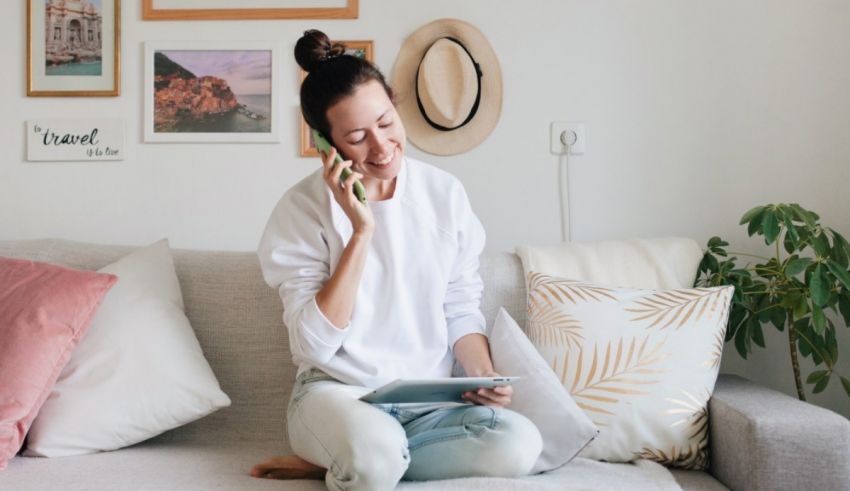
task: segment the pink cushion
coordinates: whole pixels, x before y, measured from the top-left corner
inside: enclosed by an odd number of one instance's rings
[[[85,333],[102,299],[118,278],[114,275],[70,269],[50,264],[0,257],[0,471],[6,467],[8,461],[20,450],[26,433],[80,339]]]

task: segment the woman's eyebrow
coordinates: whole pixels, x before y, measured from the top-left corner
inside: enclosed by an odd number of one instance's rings
[[[359,128],[351,130],[342,136],[346,136],[352,133],[359,131],[365,131],[365,128]],[[380,116],[378,117],[376,121],[379,121],[385,117],[390,111],[391,110],[388,110]]]

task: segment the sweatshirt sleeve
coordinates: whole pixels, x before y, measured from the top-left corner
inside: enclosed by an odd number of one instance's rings
[[[293,356],[323,364],[333,357],[350,331],[348,324],[342,328],[335,327],[322,313],[315,300],[315,296],[330,276],[330,253],[323,225],[315,208],[299,201],[288,192],[275,208],[263,233],[257,252],[264,280],[269,286],[278,289],[284,307],[283,320],[287,327]]]
[[[456,219],[457,253],[454,260],[444,304],[444,310],[447,321],[449,347],[453,347],[457,340],[468,334],[475,333],[486,334],[486,321],[480,309],[480,302],[483,290],[483,282],[479,273],[479,257],[484,248],[486,237],[484,228],[473,212],[464,188],[459,183],[452,201]]]

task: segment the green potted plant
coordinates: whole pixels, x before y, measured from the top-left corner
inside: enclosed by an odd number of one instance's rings
[[[819,393],[825,389],[835,375],[850,397],[850,378],[835,372],[839,352],[835,322],[826,314],[831,311],[842,316],[844,326],[850,325],[850,243],[839,233],[820,224],[818,215],[795,203],[758,206],[746,212],[740,220],[740,225],[746,225],[749,236],[762,235],[767,246],[775,245],[775,257],[765,257],[727,251],[729,243],[716,236],[710,239],[699,269],[696,286],[735,286],[725,341],[733,340],[738,353],[745,359],[752,350],[752,343],[765,348],[762,324],[771,324],[781,331],[787,331],[791,359],[798,397],[806,401],[798,355],[812,359],[816,369],[806,377],[806,383],[813,385],[813,393]],[[757,264],[738,265],[738,255],[758,260]]]

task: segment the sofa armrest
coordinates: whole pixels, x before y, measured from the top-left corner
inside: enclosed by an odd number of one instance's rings
[[[850,421],[831,411],[815,406],[733,375],[721,375],[709,404],[711,456],[711,474],[733,490],[850,490]]]

